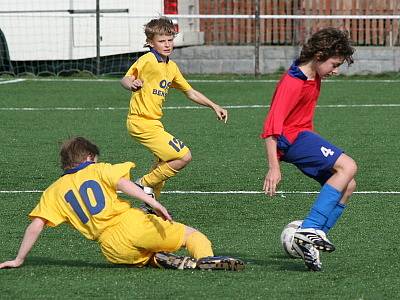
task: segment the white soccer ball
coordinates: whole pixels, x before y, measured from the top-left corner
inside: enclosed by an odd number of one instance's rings
[[[281,244],[285,253],[289,256],[293,258],[300,258],[300,255],[292,248],[294,237],[295,231],[300,227],[303,221],[304,220],[295,220],[286,225],[283,230],[281,234],[280,241],[281,239]]]

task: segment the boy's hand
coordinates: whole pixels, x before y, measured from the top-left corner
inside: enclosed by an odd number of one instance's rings
[[[135,92],[141,89],[143,85],[144,82],[139,79],[136,79],[131,82],[130,89]]]
[[[218,120],[221,120],[225,122],[223,123],[227,123],[228,117],[228,112],[217,104],[212,101],[205,96],[201,93],[196,90],[192,89],[189,90],[185,92],[185,93],[188,98],[193,101],[201,105],[207,106],[208,107],[214,110],[217,115]]]
[[[172,218],[168,212],[166,208],[157,201],[157,205],[152,206],[155,211],[159,217],[160,217],[165,220],[170,221],[172,221]]]
[[[7,268],[16,268],[20,267],[23,263],[23,260],[16,259],[11,261],[6,261],[2,263],[0,263],[0,269]]]
[[[224,121],[224,123],[227,123],[228,119],[228,113],[226,109],[224,109],[218,105],[217,105],[213,107],[214,110],[217,115],[218,120]]]
[[[269,170],[265,177],[263,188],[264,191],[266,195],[272,196],[276,194],[277,185],[278,185],[281,180],[281,173],[279,169],[269,169]]]

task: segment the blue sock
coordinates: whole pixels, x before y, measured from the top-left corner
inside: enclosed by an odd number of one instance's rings
[[[330,214],[327,221],[323,227],[322,230],[326,233],[333,227],[341,216],[343,212],[346,207],[346,205],[340,203],[339,202]]]
[[[328,184],[324,184],[321,189],[319,194],[311,209],[308,215],[304,220],[301,227],[304,228],[309,228],[322,229],[325,224],[326,224],[331,213],[334,209],[338,203],[342,196],[342,193],[330,185]]]

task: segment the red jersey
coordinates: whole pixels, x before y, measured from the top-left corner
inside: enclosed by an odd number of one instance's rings
[[[271,104],[269,112],[264,122],[263,132],[261,135],[262,139],[271,136],[276,136],[283,135],[291,144],[295,140],[298,134],[302,131],[314,131],[313,121],[314,113],[320,91],[321,79],[318,75],[314,80],[307,80],[307,77],[300,70],[295,62],[283,76],[277,85]]]

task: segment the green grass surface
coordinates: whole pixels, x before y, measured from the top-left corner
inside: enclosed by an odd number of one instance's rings
[[[197,228],[206,234],[213,243],[216,254],[236,256],[248,262],[246,270],[238,273],[139,269],[112,266],[104,260],[96,243],[86,240],[67,225],[45,231],[21,269],[0,270],[0,299],[38,298],[79,299],[91,298],[108,299],[371,299],[396,299],[400,293],[397,281],[400,265],[397,255],[397,221],[400,215],[399,194],[369,193],[354,195],[343,217],[329,235],[338,249],[332,254],[322,254],[323,272],[317,273],[307,272],[301,260],[290,259],[284,255],[279,243],[280,231],[290,221],[303,218],[313,201],[314,194],[288,193],[271,198],[261,194],[184,194],[164,193],[161,200],[177,220]],[[97,82],[61,81],[28,81],[0,85],[0,179],[0,261],[13,258],[17,252],[21,238],[29,221],[26,216],[37,203],[40,193],[10,193],[14,191],[43,190],[60,175],[58,156],[59,142],[72,135],[83,135],[100,145],[102,160],[114,163],[130,160],[137,162],[134,177],[142,176],[151,164],[152,155],[128,136],[125,125],[129,96],[116,81]],[[360,82],[345,78],[340,82],[324,82],[315,121],[317,131],[352,156],[358,163],[358,191],[399,191],[400,182],[398,174],[400,159],[397,154],[400,143],[398,137],[400,107],[359,106],[381,104],[400,104],[400,86],[398,82]],[[177,176],[168,182],[165,191],[199,191],[212,192],[235,191],[261,191],[266,169],[263,141],[258,137],[268,108],[230,108],[228,125],[217,121],[212,111],[205,109],[166,109],[163,121],[166,128],[189,146],[193,155],[193,162]],[[276,83],[245,81],[241,82],[194,82],[193,86],[222,105],[268,105]],[[319,186],[290,165],[282,165],[283,179],[280,191],[317,191]],[[164,106],[170,107],[195,105],[179,93],[172,90]],[[86,108],[86,110],[54,110],[54,108]],[[44,110],[21,110],[17,108],[40,108]],[[94,110],[93,107],[117,109]],[[355,106],[335,107],[339,104]]]

